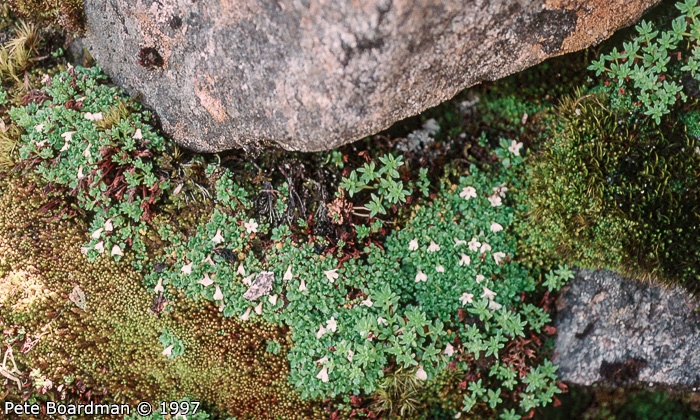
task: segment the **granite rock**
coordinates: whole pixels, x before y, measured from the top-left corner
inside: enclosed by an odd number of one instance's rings
[[[689,387],[700,387],[700,303],[681,288],[669,288],[632,279],[621,278],[614,273],[603,270],[593,271],[581,270],[562,291],[557,303],[558,313],[555,324],[557,328],[554,362],[559,365],[559,373],[562,380],[582,385],[602,384],[615,386],[635,383]]]
[[[538,63],[548,57],[574,51],[602,41],[620,27],[634,23],[656,0],[316,0],[85,0],[86,28],[85,45],[108,75],[158,114],[164,131],[184,147],[201,152],[213,152],[240,147],[257,150],[274,145],[290,150],[316,151],[333,148],[377,132],[396,122],[445,101],[463,89],[484,80],[495,80]]]

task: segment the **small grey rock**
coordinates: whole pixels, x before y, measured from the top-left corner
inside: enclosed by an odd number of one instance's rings
[[[258,274],[252,284],[243,296],[246,300],[253,301],[264,295],[268,295],[272,289],[273,284],[274,280],[274,272],[265,271]]]
[[[565,381],[586,386],[598,383],[621,385],[635,383],[657,383],[674,386],[697,387],[700,383],[700,318],[700,313],[694,309],[700,304],[681,288],[672,288],[632,279],[623,278],[610,271],[580,270],[562,291],[557,303],[557,318],[555,322],[558,333],[556,338],[554,362],[559,365],[559,377]]]

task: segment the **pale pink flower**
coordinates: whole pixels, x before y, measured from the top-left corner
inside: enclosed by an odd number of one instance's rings
[[[490,227],[490,230],[494,233],[496,233],[502,231],[503,229],[502,225],[498,224],[500,223],[493,222]]]
[[[337,279],[339,278],[339,274],[337,272],[338,269],[334,269],[330,270],[324,271],[324,273],[329,281],[332,283]]]
[[[511,144],[508,149],[508,150],[516,156],[520,156],[520,149],[522,148],[523,144],[522,142],[517,142],[514,140],[512,140]]]
[[[497,294],[486,287],[482,287],[483,293],[481,296],[481,297],[486,298],[490,300],[493,300]]]
[[[321,370],[316,376],[316,378],[320,379],[324,383],[329,381],[328,372],[326,367],[324,366]]]
[[[424,273],[419,269],[417,273],[415,278],[415,282],[426,282],[427,280],[427,275]]]
[[[208,273],[205,273],[203,279],[201,279],[197,282],[205,287],[207,287],[214,283],[213,282],[209,276]]]
[[[222,291],[220,289],[219,285],[216,285],[215,292],[213,296],[213,298],[215,301],[222,300],[224,296],[223,295]]]
[[[506,257],[506,254],[502,252],[497,252],[493,254],[494,261],[499,265],[501,264],[502,259]]]
[[[460,193],[460,197],[464,198],[466,200],[477,197],[477,194],[475,188],[471,186],[470,186],[463,188],[463,189]]]
[[[189,264],[185,265],[181,268],[181,272],[185,274],[191,274],[193,264],[191,261]]]
[[[468,303],[472,303],[473,301],[473,296],[475,295],[465,292],[464,292],[460,298],[459,300],[463,306],[467,304]]]
[[[224,238],[222,234],[221,229],[217,229],[216,234],[212,240],[215,244],[219,244],[224,241]]]
[[[471,239],[468,245],[470,250],[474,252],[478,250],[481,245],[481,244],[475,237]]]
[[[415,375],[416,379],[423,381],[427,380],[427,374],[421,365],[419,365]]]
[[[495,194],[493,196],[489,196],[488,199],[491,205],[491,206],[495,207],[500,206],[502,205],[502,201],[500,196]]]
[[[243,224],[245,228],[247,233],[257,233],[257,229],[259,226],[257,222],[253,219],[251,219],[247,222]]]
[[[432,253],[435,252],[440,251],[440,247],[438,244],[431,240],[431,242],[427,250],[427,251]]]
[[[414,251],[417,250],[419,246],[418,243],[417,239],[414,239],[409,242],[408,250],[410,251]]]
[[[469,256],[465,254],[461,254],[460,257],[459,265],[462,266],[466,265],[470,265],[470,258]]]

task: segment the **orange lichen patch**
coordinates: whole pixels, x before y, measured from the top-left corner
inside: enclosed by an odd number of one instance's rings
[[[194,83],[195,94],[199,98],[201,106],[205,108],[215,121],[221,123],[227,120],[228,118],[225,108],[221,100],[213,96],[209,90],[205,88],[205,84],[200,82],[196,77]],[[211,77],[205,76],[209,82],[208,84],[212,84]]]
[[[572,0],[547,0],[544,7],[550,10],[576,10],[577,14],[576,29],[563,41],[559,55],[579,50],[598,43],[607,38],[620,28],[636,22],[647,9],[659,2],[659,0],[647,0],[639,2],[602,0],[589,0],[584,2]]]

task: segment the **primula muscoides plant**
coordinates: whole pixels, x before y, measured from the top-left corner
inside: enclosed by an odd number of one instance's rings
[[[245,322],[267,322],[291,327],[293,346],[287,355],[291,370],[289,378],[305,399],[338,398],[350,407],[349,395],[369,397],[381,391],[387,376],[408,374],[420,384],[438,384],[447,371],[471,379],[469,387],[444,404],[456,412],[500,412],[509,420],[553,401],[557,392],[556,368],[536,355],[543,328],[550,320],[547,312],[523,298],[538,286],[533,273],[516,261],[516,241],[511,229],[516,216],[510,192],[521,187],[515,176],[522,168],[521,143],[504,141],[497,153],[502,164],[488,170],[473,165],[454,182],[446,177],[444,186],[433,202],[419,207],[404,227],[389,234],[381,247],[371,242],[362,252],[362,259],[345,254],[341,243],[332,253],[318,253],[313,244],[297,236],[285,224],[274,228],[249,218],[252,206],[249,195],[224,168],[209,172],[216,176],[216,208],[190,239],[172,233],[172,228],[161,228],[163,240],[170,243],[156,263],[160,267],[147,276],[146,285],[156,293],[169,295],[180,289],[190,298],[213,301],[225,317],[238,317]],[[399,178],[393,173],[402,163],[400,158],[386,156],[383,171],[369,164],[343,182],[356,193],[366,187],[386,190],[382,195],[391,195],[392,188],[381,184]],[[551,278],[549,287],[557,287],[565,278]],[[260,244],[268,236],[272,243],[260,253]],[[396,202],[400,202],[403,189],[396,187]],[[562,270],[550,276],[570,276],[568,271]]]
[[[602,55],[599,60],[593,62],[588,69],[596,71],[596,76],[604,74],[617,82],[618,88],[631,87],[637,99],[644,107],[643,113],[651,117],[657,124],[661,124],[661,117],[669,113],[679,99],[685,101],[687,97],[683,90],[682,78],[686,73],[700,81],[700,7],[697,0],[687,0],[677,3],[676,8],[682,13],[673,22],[669,30],[655,30],[650,22],[642,21],[636,28],[639,35],[630,41],[624,43],[621,53],[615,46],[609,54]]]
[[[165,141],[150,124],[150,114],[128,100],[121,90],[103,83],[106,78],[98,68],[75,67],[51,77],[46,76],[41,91],[35,91],[26,106],[16,107],[9,111],[12,118],[24,131],[19,144],[19,157],[23,166],[38,174],[46,188],[58,188],[76,197],[78,206],[93,215],[90,230],[90,242],[83,248],[91,260],[101,254],[106,253],[117,259],[121,258],[127,247],[133,247],[140,255],[145,250],[140,235],[146,230],[146,222],[150,220],[155,205],[164,190],[170,189],[167,173],[157,172],[158,164],[153,160],[165,151]]]

